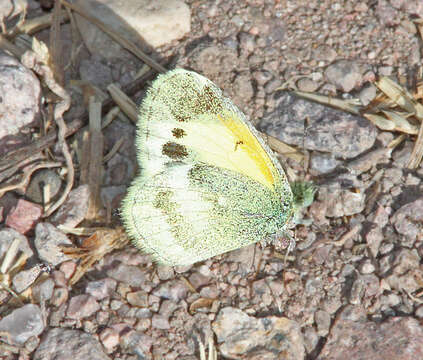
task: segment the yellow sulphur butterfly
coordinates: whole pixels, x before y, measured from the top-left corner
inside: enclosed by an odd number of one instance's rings
[[[275,234],[283,232],[294,211],[293,195],[284,171],[271,151],[242,113],[229,99],[223,96],[221,90],[208,79],[194,72],[177,69],[160,76],[154,81],[141,106],[137,128],[136,143],[140,173],[130,187],[124,200],[121,214],[126,229],[134,244],[151,255],[159,263],[171,265],[188,265],[260,241],[265,241]]]

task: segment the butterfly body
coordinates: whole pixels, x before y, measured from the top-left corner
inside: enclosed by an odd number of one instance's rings
[[[271,236],[284,230],[293,212],[293,196],[287,179],[278,161],[253,127],[233,103],[222,95],[221,91],[209,80],[198,74],[180,69],[176,69],[158,77],[154,82],[141,106],[136,141],[140,175],[134,180],[123,203],[122,216],[126,228],[135,245],[152,255],[157,262],[170,265],[187,265],[260,241],[264,241]]]

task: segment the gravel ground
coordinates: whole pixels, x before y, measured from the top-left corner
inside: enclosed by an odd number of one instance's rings
[[[283,254],[273,247],[249,246],[188,267],[155,266],[150,258],[129,245],[101,257],[75,285],[70,280],[77,270],[77,261],[60,251],[59,245],[76,243],[78,237],[62,233],[56,226],[76,227],[86,217],[89,193],[86,185],[76,183],[68,200],[53,217],[41,219],[40,193],[34,183],[42,181],[51,183],[52,197],[61,190],[63,177],[52,169],[43,169],[34,176],[24,195],[10,192],[0,198],[0,260],[15,240],[19,242],[19,251],[30,260],[19,273],[9,272],[13,290],[20,294],[30,286],[31,293],[24,302],[15,300],[6,290],[0,290],[0,359],[200,359],[202,344],[212,343],[221,359],[378,359],[422,359],[423,277],[423,165],[413,171],[406,168],[415,138],[409,137],[393,150],[386,146],[400,134],[380,131],[364,118],[301,99],[278,88],[287,83],[301,90],[345,98],[359,98],[365,106],[376,96],[376,87],[371,83],[380,76],[388,76],[405,86],[413,86],[421,61],[421,38],[414,20],[423,17],[423,5],[420,0],[357,0],[187,1],[191,14],[191,30],[185,37],[160,47],[152,55],[157,59],[173,58],[169,67],[181,67],[195,70],[218,84],[260,130],[310,152],[310,165],[306,172],[299,164],[282,157],[281,161],[292,178],[314,180],[318,186],[315,202],[303,213],[303,224],[296,227],[297,246],[285,264]],[[102,197],[115,210],[136,171],[133,125],[121,115],[103,130],[106,154],[120,138],[123,142],[116,154],[105,163]],[[113,81],[126,85],[141,65],[128,54],[126,60],[106,60],[81,47],[65,78],[90,81],[103,90]],[[67,116],[71,119],[81,114],[85,106],[81,94],[72,90],[73,104]],[[12,142],[0,142],[0,154],[27,141],[28,134],[21,134]],[[76,163],[81,163],[77,140],[83,138],[80,131],[72,141]],[[37,2],[30,2],[29,17],[43,13]],[[65,24],[63,37],[66,45],[76,41]],[[49,33],[45,30],[36,35],[43,41]],[[145,94],[143,89],[135,95],[138,103]],[[6,267],[1,269],[0,280],[4,281]],[[24,72],[17,61],[12,68]],[[32,94],[39,90],[36,86],[27,91]],[[2,58],[0,65],[13,62]]]

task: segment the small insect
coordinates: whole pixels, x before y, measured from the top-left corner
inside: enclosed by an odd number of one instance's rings
[[[150,253],[156,262],[169,265],[188,265],[253,243],[265,241],[284,233],[295,211],[294,197],[286,176],[280,164],[253,126],[247,121],[243,113],[227,98],[223,96],[221,90],[208,79],[194,72],[176,69],[158,77],[153,83],[141,105],[137,127],[136,142],[140,172],[133,182],[123,203],[121,214],[126,229],[134,244],[145,252]]]
[[[48,262],[45,262],[37,264],[37,266],[41,272],[45,272],[49,274],[51,274],[52,270],[53,270],[51,264],[47,263]]]

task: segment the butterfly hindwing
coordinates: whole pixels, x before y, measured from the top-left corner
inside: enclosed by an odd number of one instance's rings
[[[264,186],[251,180],[247,180],[236,173],[205,165],[193,166],[180,163],[176,163],[167,166],[165,171],[147,179],[139,179],[142,183],[134,184],[130,190],[131,203],[128,211],[130,232],[137,238],[145,239],[137,244],[145,251],[154,255],[161,262],[174,265],[191,263],[193,259],[197,261],[203,260],[225,251],[229,251],[265,239],[282,227],[287,220],[287,214],[282,207],[281,202],[274,198],[274,194]]]

